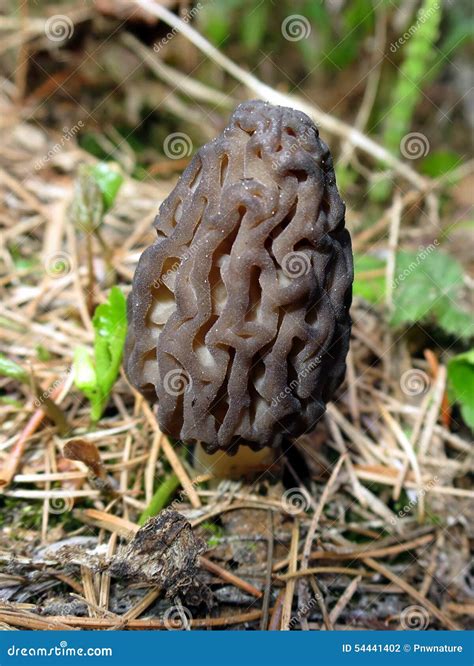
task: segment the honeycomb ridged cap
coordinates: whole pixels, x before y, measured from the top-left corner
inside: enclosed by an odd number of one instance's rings
[[[157,240],[143,252],[137,267],[128,304],[129,326],[125,357],[126,372],[132,384],[151,402],[157,402],[158,423],[164,432],[188,443],[200,441],[209,453],[222,449],[233,454],[242,443],[256,449],[279,444],[283,436],[293,437],[312,430],[344,376],[351,326],[349,311],[352,293],[353,267],[350,236],[344,225],[345,208],[336,186],[331,155],[310,118],[301,112],[255,100],[238,105],[222,134],[199,150],[164,203],[156,219]]]

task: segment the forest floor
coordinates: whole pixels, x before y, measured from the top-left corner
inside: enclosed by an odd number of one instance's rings
[[[193,471],[191,450],[171,444],[159,430],[150,407],[130,386],[121,370],[102,419],[92,430],[88,404],[75,385],[71,370],[75,347],[94,344],[90,304],[103,302],[111,285],[110,272],[96,238],[91,246],[70,220],[69,208],[81,163],[94,165],[98,159],[77,140],[99,102],[94,86],[102,75],[112,90],[115,72],[99,73],[105,59],[67,83],[79,53],[69,52],[57,76],[48,74],[29,92],[17,97],[19,81],[1,92],[0,196],[1,200],[0,351],[23,365],[66,418],[66,432],[49,420],[29,385],[8,377],[0,378],[0,402],[2,483],[0,531],[0,627],[30,629],[225,629],[473,629],[472,510],[472,443],[456,408],[447,405],[447,365],[429,326],[400,331],[389,325],[390,290],[378,306],[356,295],[352,309],[353,329],[346,381],[314,432],[300,438],[274,469],[251,482],[219,481]],[[348,224],[357,254],[375,250],[389,258],[385,269],[371,268],[359,280],[392,271],[395,251],[425,246],[467,208],[472,190],[472,170],[461,166],[454,186],[419,175],[408,166],[393,164],[399,187],[395,196],[369,227],[364,221],[364,196],[353,188],[346,199]],[[113,280],[128,295],[137,259],[154,238],[152,223],[162,200],[168,195],[190,156],[174,159],[148,151],[145,177],[137,178],[135,148],[113,129],[117,100],[111,99],[110,123],[103,120],[90,133],[121,168],[125,179],[112,209],[106,215],[101,231],[110,249]],[[202,144],[223,128],[230,108],[247,96],[258,96],[258,89],[239,89],[227,95],[203,84],[190,91],[189,78],[166,83],[163,71],[160,79],[147,81],[170,115],[200,127]],[[129,69],[146,56],[132,33],[122,30],[108,45]],[[177,482],[169,491],[168,508],[137,535],[140,515],[149,505],[158,487],[175,475]],[[331,133],[330,122],[322,118],[321,134],[335,148],[349,140],[348,125]],[[122,102],[132,116],[135,101],[151,92],[133,78]],[[452,234],[449,251],[470,271],[463,235]],[[37,66],[47,73],[58,54],[38,47]],[[156,574],[156,555],[166,555],[167,571]],[[88,264],[91,257],[96,283],[90,286]],[[449,187],[450,207],[440,207]]]

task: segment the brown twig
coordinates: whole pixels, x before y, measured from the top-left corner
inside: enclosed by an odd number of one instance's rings
[[[252,585],[221,567],[207,558],[202,556],[200,556],[199,560],[202,567],[208,571],[216,575],[223,580],[231,584],[249,594],[257,598],[261,598],[263,594],[261,590],[259,590]]]
[[[274,537],[273,530],[274,524],[272,511],[268,510],[267,515],[267,564],[265,584],[264,595],[262,606],[263,613],[260,626],[260,630],[266,630],[268,626],[269,616],[269,609],[272,585],[272,572],[274,548]]]
[[[290,626],[292,605],[295,589],[295,581],[291,579],[286,583],[285,594],[282,608],[281,619],[281,630],[284,631],[290,630]],[[289,573],[293,573],[296,571],[297,563],[297,556],[299,541],[299,523],[296,518],[293,522],[292,534],[289,559]]]
[[[114,628],[117,624],[116,619],[90,617],[52,616],[47,618],[41,618],[32,614],[20,613],[4,610],[0,610],[0,622],[4,622],[12,626],[28,629],[45,630],[50,630],[99,629],[105,630]],[[193,618],[189,620],[190,626],[194,628],[224,627],[252,622],[259,620],[262,613],[261,609],[244,613],[214,618]],[[135,630],[150,630],[169,629],[169,621],[162,619],[130,619],[124,624],[123,628]]]
[[[363,559],[364,557],[379,558],[397,554],[418,548],[431,542],[434,538],[434,534],[431,533],[403,543],[383,548],[369,548],[363,547],[359,549],[354,549],[350,551],[314,551],[310,553],[310,560],[320,559],[331,560],[354,560]],[[284,559],[274,565],[273,570],[274,572],[278,571],[288,565],[289,559]]]
[[[443,395],[441,407],[441,420],[443,425],[449,430],[451,425],[451,408],[448,396],[448,392],[445,390]],[[438,358],[431,349],[425,349],[423,353],[430,367],[431,372],[435,380],[438,376],[440,364]]]
[[[423,606],[424,606],[429,613],[435,617],[448,629],[453,631],[460,630],[460,627],[444,613],[406,581],[398,576],[384,565],[372,558],[364,558],[364,563],[382,575],[389,580],[397,585],[405,592]]]
[[[44,409],[40,408],[33,413],[19,437],[12,447],[10,451],[7,459],[0,470],[0,488],[3,490],[9,486],[16,472],[19,467],[29,439],[32,437],[41,424],[45,417]],[[52,392],[50,397],[53,401],[60,393],[63,386],[58,386]]]

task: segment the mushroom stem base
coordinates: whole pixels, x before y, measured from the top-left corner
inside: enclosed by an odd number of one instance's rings
[[[242,479],[251,480],[260,475],[266,472],[277,464],[277,449],[265,448],[259,451],[254,451],[247,446],[241,445],[235,455],[231,456],[222,451],[211,454],[206,453],[201,444],[197,444],[194,453],[194,465],[197,471],[202,474],[207,473],[212,473],[214,477],[221,479]]]

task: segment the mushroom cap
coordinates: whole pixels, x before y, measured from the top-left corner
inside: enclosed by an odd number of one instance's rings
[[[159,211],[155,223],[158,239],[144,251],[137,266],[128,303],[129,329],[125,354],[125,369],[132,384],[151,402],[156,402],[159,425],[165,433],[189,443],[200,441],[209,454],[220,449],[233,454],[242,443],[255,449],[279,445],[284,436],[295,437],[313,429],[344,376],[351,326],[349,311],[352,294],[353,268],[350,236],[344,225],[345,207],[336,186],[331,155],[310,118],[301,112],[255,100],[238,105],[221,135],[200,148]]]

